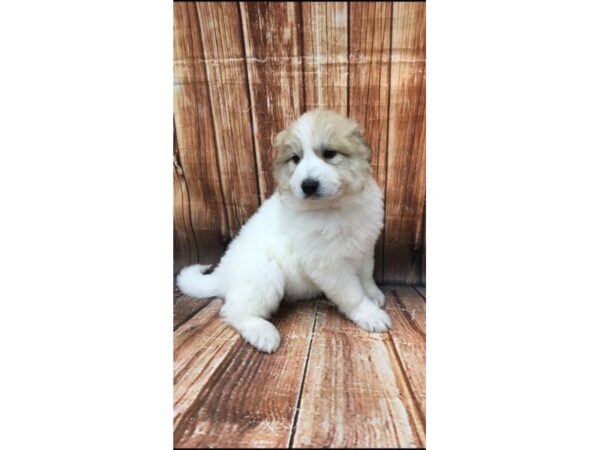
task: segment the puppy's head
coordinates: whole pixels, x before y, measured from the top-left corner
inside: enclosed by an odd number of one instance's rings
[[[275,139],[276,157],[274,163],[274,174],[280,190],[285,193],[290,193],[296,198],[316,205],[324,200],[330,200],[361,191],[364,187],[371,172],[371,150],[364,138],[362,131],[356,122],[332,111],[317,109],[304,114],[286,129],[278,134]]]

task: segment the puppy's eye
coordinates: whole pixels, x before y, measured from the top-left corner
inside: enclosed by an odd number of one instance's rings
[[[323,152],[323,158],[326,159],[331,159],[335,157],[336,156],[338,152],[332,149],[328,148],[326,148]]]
[[[297,155],[293,155],[291,159],[290,160],[294,162],[296,164],[298,164],[300,160],[300,157]]]

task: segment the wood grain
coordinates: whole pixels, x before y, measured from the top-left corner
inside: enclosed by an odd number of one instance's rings
[[[293,448],[393,447],[412,448],[424,446],[424,423],[410,386],[410,381],[398,361],[397,350],[388,334],[370,334],[359,329],[352,323],[340,315],[330,303],[320,307],[305,378]],[[400,337],[413,332],[398,314],[392,314],[393,326]],[[393,313],[398,310],[393,296],[388,296],[388,311]]]
[[[174,199],[173,228],[174,230],[174,272],[176,272],[182,267],[198,260],[198,250],[191,221],[190,200],[190,196],[187,185],[179,159],[179,151],[176,136],[174,131],[173,179]]]
[[[174,332],[174,350],[175,446],[182,448],[205,447],[425,447],[425,302],[417,291],[409,287],[384,288],[387,309],[393,322],[392,331],[384,334],[368,334],[343,318],[330,303],[305,302],[284,305],[273,321],[282,334],[282,347],[273,355],[261,354],[243,342],[236,332],[225,324],[218,315],[222,300],[192,299],[177,293],[174,316],[186,316],[193,301],[205,305]],[[184,298],[190,303],[179,303]]]
[[[425,303],[423,299],[412,287],[400,287],[390,291],[392,297],[388,301],[387,310],[395,325],[390,331],[390,335],[397,354],[398,360],[403,372],[408,380],[408,385],[411,395],[416,403],[415,413],[420,417],[419,423],[424,424],[420,432],[424,437],[424,428],[426,408],[425,396],[426,392],[425,359]]]
[[[175,334],[175,446],[183,448],[208,447],[232,448],[247,447],[287,447],[290,437],[308,349],[317,307],[316,302],[306,303],[284,304],[273,321],[282,335],[282,343],[277,353],[269,355],[258,352],[245,342],[216,316],[220,302],[212,303],[183,325]]]
[[[219,188],[220,184],[218,158],[210,106],[208,102],[208,85],[205,68],[202,61],[203,53],[198,17],[193,3],[174,3],[174,124],[177,145],[174,150],[175,210],[180,212],[174,216],[176,223],[175,239],[182,243],[175,246],[176,255],[175,262],[182,264],[180,256],[182,245],[189,246],[193,240],[195,244],[185,258],[185,264],[192,262],[212,263],[223,253],[223,239],[230,234],[225,209],[223,205],[225,200]],[[190,221],[187,225],[183,219],[187,213]]]
[[[404,3],[393,3],[393,11],[390,100],[389,135],[386,187],[385,231],[384,242],[384,280],[388,283],[405,283],[414,284],[421,283],[424,243],[425,171],[425,3],[408,2]]]
[[[302,2],[175,2],[174,7],[174,120],[176,139],[174,146],[174,270],[193,262],[214,263],[221,256],[227,243],[274,188],[271,170],[273,135],[308,108],[325,107],[353,117],[362,124],[373,150],[374,174],[385,193],[385,227],[376,249],[376,278],[380,283],[425,284],[425,4],[416,2]]]
[[[304,86],[306,111],[321,106],[336,111],[342,114],[348,114],[348,2],[302,2],[303,51],[304,57]]]
[[[285,128],[304,111],[304,100],[302,80],[303,74],[302,51],[301,4],[292,2],[242,2],[241,8],[252,110],[254,139],[257,156],[257,166],[261,200],[263,201],[273,192],[275,187],[272,172],[272,162],[274,158],[273,143],[274,136]]]
[[[183,324],[211,302],[211,299],[200,299],[191,297],[183,294],[178,294],[174,301],[173,322],[174,331],[176,330]]]
[[[196,315],[175,331],[174,338],[174,413],[175,445],[179,445],[180,437],[177,431],[188,418],[191,411],[195,411],[202,399],[201,395],[207,384],[219,369],[220,365],[225,359],[233,348],[241,344],[239,335],[219,318],[218,313],[223,302],[218,300],[212,302],[204,308]]]
[[[256,210],[259,205],[259,198],[255,155],[253,147],[252,129],[246,65],[242,37],[242,27],[238,4],[229,2],[197,2],[196,6],[200,27],[200,35],[204,52],[204,62],[208,84],[207,97],[201,100],[210,104],[215,135],[220,180],[229,227],[229,237],[233,236]]]
[[[379,2],[350,2],[349,7],[349,34],[350,38],[349,85],[349,116],[356,120],[363,126],[366,139],[373,151],[373,174],[385,195],[388,129],[391,31],[392,3]],[[375,251],[375,280],[383,280],[383,250],[384,232],[381,233]]]

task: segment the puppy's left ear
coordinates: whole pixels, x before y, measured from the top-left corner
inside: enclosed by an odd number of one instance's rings
[[[372,150],[366,139],[364,135],[363,129],[357,124],[353,130],[350,135],[350,137],[355,143],[361,147],[366,154],[369,163],[371,163],[372,157]]]
[[[276,135],[274,139],[274,147],[276,155],[281,151],[282,147],[282,145],[285,139],[287,134],[287,130],[283,130]]]

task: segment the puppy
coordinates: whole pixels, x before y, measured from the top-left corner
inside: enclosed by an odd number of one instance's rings
[[[368,332],[384,332],[391,326],[390,318],[381,308],[386,298],[373,281],[374,246],[383,224],[382,194],[371,174],[371,151],[357,123],[334,112],[318,109],[304,114],[275,138],[276,157],[274,163],[274,173],[278,186],[276,191],[259,209],[241,229],[211,275],[203,274],[209,266],[195,265],[182,269],[176,282],[182,292],[194,297],[224,296],[225,302],[220,312],[226,322],[236,329],[244,339],[260,351],[271,353],[279,347],[280,336],[275,326],[267,320],[277,309],[284,296],[291,301],[311,298],[323,292],[345,316]]]

